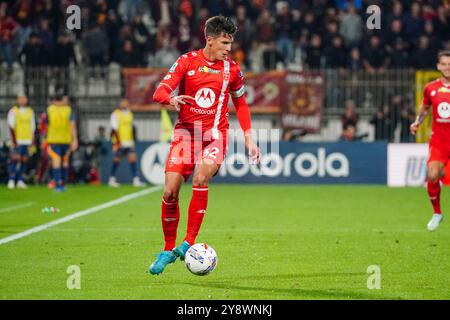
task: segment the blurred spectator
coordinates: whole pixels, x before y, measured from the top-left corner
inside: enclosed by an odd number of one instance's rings
[[[133,35],[133,42],[136,48],[136,51],[139,56],[139,62],[147,61],[148,55],[151,49],[151,43],[154,43],[154,39],[151,39],[151,35],[147,28],[143,22],[141,15],[135,15],[131,27]]]
[[[123,43],[123,47],[119,50],[118,57],[118,63],[122,65],[123,67],[128,68],[143,66],[143,61],[139,58],[141,58],[141,56],[132,40],[128,39]]]
[[[238,42],[245,52],[250,49],[251,40],[253,33],[253,27],[251,21],[247,16],[247,8],[243,5],[239,5],[236,9],[236,17],[235,22],[238,27],[238,31],[235,36],[235,42]],[[203,33],[204,28],[204,24],[201,25]]]
[[[206,22],[206,20],[210,17],[208,9],[205,7],[201,7],[199,11],[198,21],[198,25],[196,29],[196,36],[199,40],[202,48],[206,45],[206,40],[204,34],[204,30]],[[248,24],[252,23],[247,19],[247,17],[242,18],[242,13],[240,14],[239,8],[238,6],[237,15],[237,20],[236,22],[239,27],[239,32],[243,27],[244,32],[242,33],[248,33],[248,30],[241,24]],[[241,33],[240,31],[236,36],[236,41],[241,41],[242,37],[244,37]]]
[[[356,127],[352,125],[346,125],[343,129],[342,136],[341,134],[340,140],[343,141],[355,141],[356,139]]]
[[[312,35],[318,31],[318,24],[319,24],[316,19],[316,17],[312,11],[307,11],[305,14],[303,24],[303,30],[306,32],[307,36],[311,37]]]
[[[268,45],[266,51],[265,49],[262,55],[264,68],[265,70],[282,69],[284,68],[284,62],[282,54],[279,52],[276,46],[275,42],[271,41]]]
[[[389,32],[388,32],[384,35],[384,39],[386,47],[386,48],[389,53],[392,52],[395,45],[399,38],[400,39],[402,40],[402,46],[406,49],[407,45],[403,40],[404,39],[403,28],[401,20],[397,19],[391,21]]]
[[[248,56],[247,61],[249,67],[252,71],[259,72],[263,71],[263,63],[262,59],[263,51],[262,45],[261,47],[256,39],[251,42],[251,45]]]
[[[343,128],[343,131],[341,136],[339,140],[344,142],[359,141],[367,137],[368,137],[368,134],[367,133],[361,134],[357,134],[357,130],[356,127],[350,124]]]
[[[405,42],[401,39],[403,38],[397,38],[394,43],[391,51],[389,55],[390,65],[391,68],[398,69],[404,68],[408,67],[410,63],[409,58],[408,52],[405,47]]]
[[[347,64],[348,54],[343,42],[343,38],[338,35],[333,38],[331,46],[329,46],[324,49],[325,61],[326,61],[325,66],[328,68],[345,68]]]
[[[56,52],[56,49],[54,52],[55,42],[55,37],[51,29],[50,28],[49,20],[45,19],[41,19],[43,20],[40,20],[38,32],[44,46],[47,52],[50,53]]]
[[[348,5],[348,11],[342,16],[339,33],[344,38],[345,42],[348,47],[354,47],[358,46],[363,36],[363,25],[361,17],[357,12],[353,5]]]
[[[323,40],[323,45],[326,47],[332,46],[333,39],[337,36],[339,36],[339,31],[337,22],[333,20],[334,21],[330,21],[326,26],[326,31],[323,36],[322,38]]]
[[[7,15],[7,9],[6,5],[1,4],[0,7],[0,59],[6,62],[9,68],[11,68],[15,59],[15,57],[13,45],[16,34],[18,29],[18,25],[12,17]]]
[[[322,41],[321,37],[317,34],[313,34],[309,45],[306,49],[306,57],[305,61],[309,68],[314,69],[319,69],[322,65]]]
[[[233,42],[232,46],[231,55],[232,59],[240,65],[244,66],[244,65],[246,62],[246,55],[244,51],[239,42]]]
[[[118,47],[117,42],[117,37],[120,33],[123,24],[116,12],[113,10],[109,10],[108,13],[105,25],[105,30],[107,34],[109,41],[108,46],[109,44],[108,56],[110,57],[111,61],[116,61],[116,57],[117,57],[116,51]]]
[[[408,41],[412,42],[414,38],[423,33],[424,27],[424,22],[421,18],[420,13],[421,15],[421,8],[419,2],[413,2],[411,5],[410,13],[404,17],[404,29],[405,35]]]
[[[24,47],[18,56],[22,59],[21,60],[26,67],[40,67],[49,64],[49,53],[44,46],[40,37],[38,33],[32,33],[28,42]]]
[[[155,67],[162,68],[170,68],[173,64],[178,58],[181,55],[177,48],[177,40],[178,39],[174,38],[172,40],[166,39],[165,40],[162,48],[159,50],[157,52],[154,59],[154,63]]]
[[[120,2],[118,6],[118,12],[124,22],[128,23],[132,23],[133,17],[139,14],[141,15],[147,12],[148,12],[148,4],[146,1],[142,0],[120,0]]]
[[[276,4],[280,7],[275,21],[274,27],[275,31],[276,43],[278,50],[283,56],[285,59],[286,63],[292,62],[294,57],[294,50],[292,38],[293,34],[292,16],[289,10],[289,5],[287,1],[281,1]]]
[[[77,66],[77,61],[74,48],[68,33],[63,33],[58,37],[58,41],[56,45],[56,53],[53,57],[53,65],[59,68],[55,72],[56,87],[55,90],[57,92],[62,92],[66,95],[70,94],[69,90],[70,84],[70,71],[69,67],[71,63]]]
[[[415,68],[420,69],[433,69],[436,63],[436,53],[430,48],[429,43],[429,39],[425,36],[421,36],[419,39],[419,46],[414,52],[412,56],[412,63]]]
[[[97,135],[94,140],[94,144],[95,148],[93,158],[93,162],[94,166],[99,167],[101,159],[100,158],[108,154],[109,146],[109,144],[106,133],[106,128],[102,126],[100,126],[99,128],[98,126],[98,131]]]
[[[384,103],[378,110],[372,118],[370,122],[374,127],[375,135],[375,140],[385,140],[392,143],[394,137],[395,123],[391,116],[391,109],[388,103]]]
[[[347,68],[353,71],[360,70],[363,64],[361,57],[360,52],[358,48],[353,48],[350,52],[350,57],[347,64]]]
[[[407,102],[403,103],[403,104],[401,108],[400,115],[400,123],[401,127],[400,136],[400,142],[414,142],[414,138],[411,134],[410,131],[410,127],[411,125],[415,120],[416,115],[411,105]]]
[[[108,35],[105,30],[96,23],[95,22],[87,32],[83,34],[83,46],[89,62],[89,66],[103,66],[108,63],[109,43]]]
[[[366,70],[371,73],[377,72],[382,72],[388,64],[389,60],[386,52],[384,48],[381,44],[380,36],[376,35],[372,35],[370,39],[369,45],[365,47],[365,50],[363,63]]]
[[[269,42],[274,40],[274,21],[270,11],[266,9],[265,10],[264,9],[256,22],[256,31],[257,29],[256,35],[258,42],[266,44]]]
[[[353,100],[348,100],[346,102],[344,114],[341,116],[342,128],[344,128],[348,126],[352,126],[356,128],[359,120],[359,116],[355,109],[355,105]]]
[[[189,21],[185,15],[180,15],[179,20],[179,25],[176,31],[175,37],[178,39],[178,50],[183,54],[187,52],[188,52],[191,42],[192,37],[192,33]]]

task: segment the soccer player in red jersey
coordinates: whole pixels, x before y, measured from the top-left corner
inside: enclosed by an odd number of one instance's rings
[[[428,230],[432,231],[436,230],[443,219],[442,212],[440,206],[440,199],[441,187],[440,180],[444,175],[444,169],[450,158],[450,51],[441,51],[438,56],[438,60],[437,69],[441,72],[442,77],[426,85],[424,92],[423,102],[415,122],[411,125],[410,129],[412,134],[416,134],[420,125],[424,120],[430,109],[432,109],[433,119],[431,135],[429,145],[429,158],[427,164],[428,173],[427,176],[427,187],[430,200],[434,209],[434,213],[427,226]]]
[[[178,120],[174,130],[173,137],[165,169],[165,182],[162,203],[162,222],[165,244],[164,249],[149,269],[150,274],[161,274],[168,263],[172,263],[178,258],[183,259],[187,250],[194,244],[207,209],[209,181],[218,171],[224,159],[227,147],[228,121],[228,102],[231,95],[240,126],[244,133],[246,146],[252,161],[259,162],[260,150],[253,141],[251,135],[251,117],[244,93],[243,75],[238,64],[228,57],[237,28],[230,19],[222,16],[215,16],[206,21],[205,28],[206,48],[182,55],[173,65],[156,90],[153,97],[155,101],[168,106],[168,108],[179,112]],[[180,188],[193,172],[192,196],[188,211],[187,234],[182,243],[175,247],[180,212],[178,201]],[[171,94],[178,86],[179,91],[177,96]]]

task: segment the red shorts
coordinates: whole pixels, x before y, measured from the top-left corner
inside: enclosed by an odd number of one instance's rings
[[[184,178],[186,182],[194,170],[197,163],[202,160],[206,162],[209,162],[217,164],[219,169],[224,160],[227,150],[227,137],[221,137],[220,139],[209,141],[195,141],[189,138],[183,137],[179,137],[173,141],[172,141],[164,172],[176,172],[181,174]]]
[[[427,163],[429,163],[433,161],[437,161],[440,162],[444,164],[444,166],[447,164],[450,159],[450,150],[448,149],[440,148],[436,146],[430,145],[429,148],[429,158]]]

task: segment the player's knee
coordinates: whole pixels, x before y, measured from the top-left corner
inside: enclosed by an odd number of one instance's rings
[[[439,169],[435,169],[433,168],[428,170],[428,174],[427,177],[429,182],[433,183],[437,181],[439,179],[440,175]]]
[[[193,180],[193,186],[207,186],[209,181],[209,179],[207,175],[201,173],[197,173],[199,174],[194,175]]]
[[[163,197],[165,201],[173,202],[174,201],[178,200],[179,192],[179,191],[169,187],[168,189],[167,186],[164,190],[164,193]]]

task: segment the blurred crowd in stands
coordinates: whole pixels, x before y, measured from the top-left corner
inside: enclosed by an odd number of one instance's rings
[[[286,1],[268,0],[0,0],[0,61],[11,68],[15,62],[27,66],[67,66],[72,63],[93,66],[104,66],[114,62],[126,67],[169,67],[181,53],[201,48],[204,44],[203,28],[207,17],[220,14],[232,17],[240,27],[233,46],[233,58],[241,64],[245,70],[260,71],[293,67],[308,68],[337,68],[364,69],[371,72],[388,68],[412,68],[425,69],[434,67],[436,54],[439,49],[450,48],[450,0],[389,1],[385,0],[370,1],[370,5],[378,5],[381,9],[381,30],[369,30],[366,26],[367,16],[366,11],[367,3],[360,0],[290,0]],[[81,29],[71,32],[66,29],[66,8],[73,4],[81,6]]]

